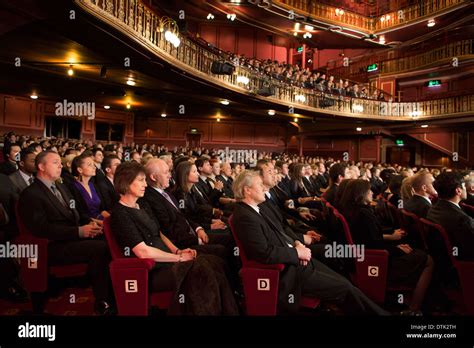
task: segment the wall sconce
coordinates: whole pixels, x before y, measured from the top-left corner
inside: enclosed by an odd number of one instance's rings
[[[164,32],[165,34],[165,39],[172,44],[176,49],[180,44],[181,40],[179,38],[179,28],[176,22],[172,19],[168,17],[162,17],[159,22],[157,30],[158,31],[162,33]]]

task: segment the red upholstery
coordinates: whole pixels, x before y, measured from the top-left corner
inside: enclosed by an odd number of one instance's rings
[[[356,286],[370,298],[377,303],[383,303],[385,300],[388,264],[388,253],[386,250],[370,249],[365,249],[364,261],[360,262],[355,259],[355,271],[352,278]],[[334,215],[343,230],[347,245],[354,245],[349,226],[343,215],[338,212],[335,208],[330,207],[330,211]]]
[[[39,238],[31,234],[23,223],[19,214],[17,204],[16,209],[17,224],[19,229],[19,235],[16,239],[16,243],[21,244],[34,244],[38,245],[38,257],[36,260],[23,258],[20,259],[20,270],[22,279],[26,290],[31,293],[34,292],[45,292],[48,287],[48,275],[53,275],[59,278],[71,277],[85,275],[87,271],[87,264],[82,263],[69,265],[53,266],[48,267],[48,240],[44,238]]]
[[[232,220],[232,216],[230,216],[228,222],[238,248],[240,257],[243,265],[240,274],[244,289],[246,314],[254,316],[271,316],[277,314],[278,293],[279,285],[279,274],[284,268],[284,264],[276,264],[272,265],[259,263],[248,259],[242,246],[234,231]],[[314,309],[319,305],[320,300],[316,298],[301,297],[300,306]]]
[[[460,281],[464,304],[465,304],[467,314],[474,315],[474,261],[460,261],[452,254],[453,247],[445,230],[442,226],[422,218],[421,221],[423,228],[423,232],[425,240],[429,239],[431,235],[437,234],[441,236],[452,264],[456,270]],[[431,246],[429,242],[427,246]]]
[[[422,226],[420,220],[415,214],[402,209],[400,211],[400,227],[405,231],[406,231],[411,240],[418,241],[425,250],[427,249],[426,241],[422,232]]]
[[[104,232],[112,257],[112,261],[109,267],[119,315],[127,315],[134,316],[141,315],[146,316],[150,305],[165,309],[168,308],[174,293],[171,291],[161,292],[149,294],[148,287],[148,272],[155,266],[155,261],[151,259],[143,259],[126,257],[118,245],[112,233],[110,226],[110,218],[104,218]]]
[[[461,208],[462,208],[465,213],[472,217],[474,217],[474,206],[469,205],[464,203],[460,203]]]

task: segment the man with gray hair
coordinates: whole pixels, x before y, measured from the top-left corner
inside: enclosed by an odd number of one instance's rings
[[[470,175],[465,181],[466,188],[467,194],[467,198],[462,202],[465,204],[472,206],[474,206],[474,176]]]
[[[294,312],[298,310],[301,295],[317,297],[324,301],[335,302],[341,305],[343,310],[353,313],[365,314],[372,313],[380,315],[388,315],[388,313],[376,305],[346,279],[312,257],[311,250],[299,241],[292,238],[267,217],[258,205],[265,201],[265,188],[259,172],[246,170],[236,178],[233,185],[235,198],[239,201],[236,205],[232,219],[234,233],[240,242],[248,259],[252,261],[267,264],[284,264],[285,268],[280,274],[280,280],[278,308],[278,312]],[[295,300],[289,302],[290,295]]]

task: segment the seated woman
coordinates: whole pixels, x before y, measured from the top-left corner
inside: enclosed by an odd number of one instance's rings
[[[291,179],[289,185],[290,187],[291,197],[297,206],[304,206],[317,209],[322,209],[321,200],[315,194],[311,185],[310,181],[304,177],[305,169],[305,165],[300,163],[293,165],[290,175]]]
[[[127,162],[120,165],[116,171],[114,181],[115,188],[120,195],[120,201],[112,208],[111,221],[111,228],[121,248],[131,250],[137,258],[151,258],[156,262],[154,267],[149,274],[149,288],[151,292],[164,291],[177,291],[168,311],[169,314],[206,315],[238,315],[238,310],[230,286],[226,277],[226,271],[224,263],[221,258],[211,255],[197,255],[196,250],[190,249],[180,250],[167,238],[160,231],[160,227],[154,219],[146,212],[145,207],[141,207],[136,203],[138,199],[144,196],[146,184],[146,177],[144,168],[138,162]],[[180,293],[184,295],[186,299],[185,303],[180,303],[179,298]]]
[[[90,152],[85,152],[73,159],[71,169],[72,174],[75,178],[74,182],[68,186],[74,199],[76,208],[80,216],[80,220],[86,223],[92,220],[101,225],[104,218],[111,214],[104,210],[101,197],[97,188],[91,179],[96,175],[96,167],[92,156]]]
[[[413,249],[407,244],[397,244],[405,233],[400,230],[396,230],[391,234],[384,234],[380,225],[370,206],[372,199],[372,192],[370,188],[370,183],[362,179],[357,179],[348,183],[339,202],[339,209],[348,221],[354,243],[364,245],[369,249],[386,249],[389,253],[388,284],[393,285],[414,286],[413,296],[409,308],[409,314],[420,314],[420,309],[426,292],[430,284],[434,265],[432,258],[423,251],[417,249]]]

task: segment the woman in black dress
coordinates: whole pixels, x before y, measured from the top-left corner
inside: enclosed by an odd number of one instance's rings
[[[413,249],[407,244],[399,244],[400,239],[404,236],[404,232],[400,230],[396,230],[391,234],[384,234],[380,225],[370,206],[373,194],[370,187],[370,183],[362,179],[349,181],[339,202],[339,209],[347,220],[349,225],[354,243],[364,245],[369,249],[386,249],[389,253],[389,258],[388,281],[389,285],[402,285],[414,287],[413,296],[408,309],[418,315],[426,292],[430,284],[434,265],[432,258],[422,250]]]
[[[164,291],[176,291],[176,295],[169,309],[169,314],[224,315],[237,315],[238,311],[230,286],[226,277],[225,266],[221,258],[211,255],[197,255],[196,250],[188,249],[180,250],[165,236],[160,232],[160,228],[156,221],[148,214],[146,206],[141,207],[135,202],[145,194],[146,178],[144,169],[138,162],[127,162],[122,164],[117,168],[114,179],[114,185],[120,196],[120,201],[114,206],[111,216],[111,228],[120,247],[139,258],[152,258],[156,263],[149,275],[149,286],[151,292]],[[178,295],[183,295],[186,300],[182,304]]]

